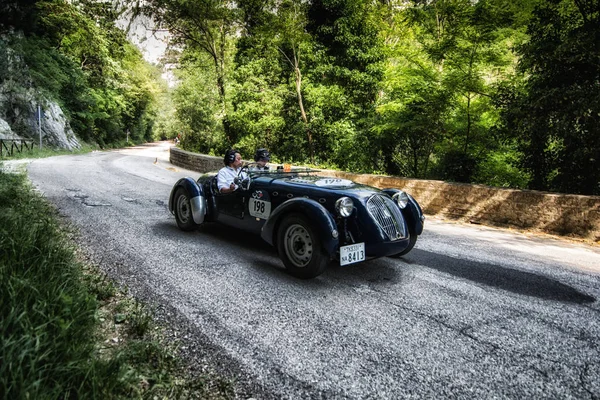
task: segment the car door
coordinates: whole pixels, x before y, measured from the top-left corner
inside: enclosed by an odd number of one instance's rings
[[[214,198],[219,215],[225,215],[241,219],[245,218],[244,217],[244,212],[247,194],[241,190],[237,190],[233,193],[221,194],[216,194]]]

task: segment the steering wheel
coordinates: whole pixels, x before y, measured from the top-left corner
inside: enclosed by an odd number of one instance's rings
[[[247,165],[242,166],[238,175],[234,180],[235,184],[239,185],[240,189],[244,191],[249,190],[250,186],[252,180],[248,172],[250,164],[245,164]],[[241,178],[244,173],[246,177],[243,179]]]

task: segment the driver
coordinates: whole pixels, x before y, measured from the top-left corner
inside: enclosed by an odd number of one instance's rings
[[[224,160],[225,167],[220,169],[217,175],[217,185],[220,193],[231,193],[238,189],[238,185],[234,183],[235,178],[245,179],[245,173],[241,173],[242,160],[239,151],[232,149],[225,151]]]
[[[254,158],[256,165],[251,167],[250,170],[267,170],[270,168],[266,165],[270,160],[270,154],[267,149],[263,148],[260,148],[256,150]]]

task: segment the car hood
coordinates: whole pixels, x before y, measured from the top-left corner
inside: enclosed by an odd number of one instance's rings
[[[361,184],[348,180],[339,178],[308,175],[291,176],[279,177],[270,182],[271,187],[280,185],[285,186],[290,190],[290,186],[299,191],[306,190],[321,190],[325,192],[335,193],[341,195],[360,197],[368,197],[375,193],[380,193],[379,189],[369,186]]]

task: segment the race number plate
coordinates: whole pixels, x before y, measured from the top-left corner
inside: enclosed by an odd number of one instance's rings
[[[350,245],[340,247],[340,265],[342,266],[358,262],[365,260],[365,248],[364,243],[358,243]]]
[[[271,202],[257,199],[251,198],[249,202],[249,214],[257,218],[266,219],[270,216],[271,210]]]

